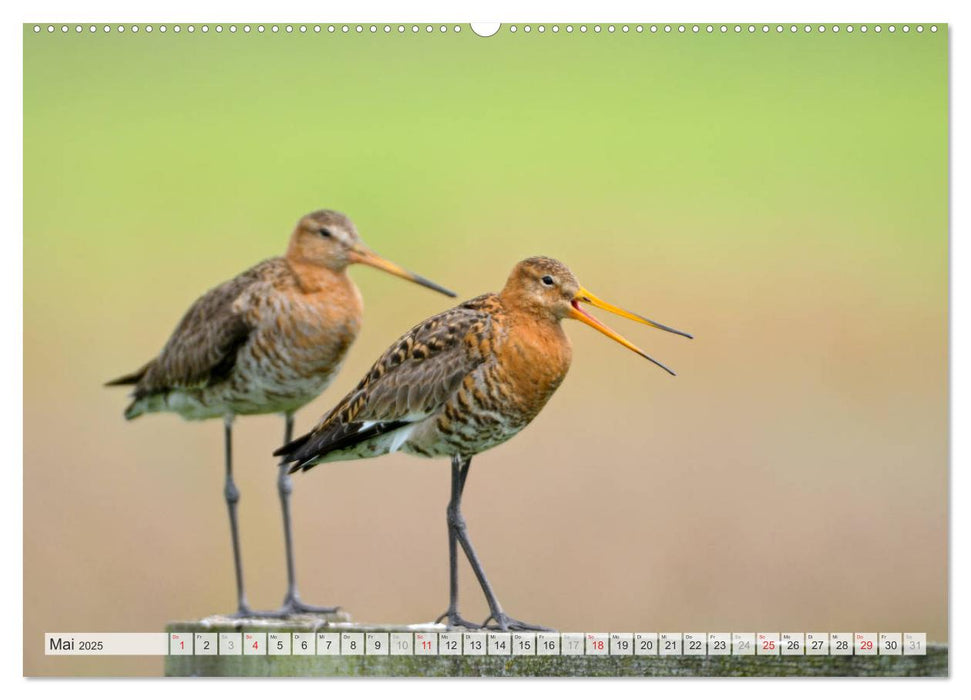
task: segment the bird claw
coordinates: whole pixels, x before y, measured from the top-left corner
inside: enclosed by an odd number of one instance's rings
[[[308,614],[334,614],[340,610],[340,606],[333,606],[327,607],[310,605],[305,603],[296,596],[288,596],[281,607],[278,612],[284,617],[291,615]]]
[[[245,618],[268,619],[283,619],[297,615],[315,614],[320,615],[333,614],[340,610],[340,606],[330,607],[313,606],[304,603],[298,598],[287,598],[279,609],[267,611],[255,611],[246,606],[241,606],[237,612],[228,616],[236,619]]]
[[[447,611],[434,620],[436,624],[440,623],[443,620],[447,620],[447,626],[450,628],[481,629],[482,626],[470,621],[464,619],[455,611]]]
[[[547,627],[524,622],[510,617],[504,613],[490,615],[484,622],[481,627],[487,629],[505,631],[533,631],[554,632],[554,629]],[[493,625],[488,624],[490,620],[494,621]]]

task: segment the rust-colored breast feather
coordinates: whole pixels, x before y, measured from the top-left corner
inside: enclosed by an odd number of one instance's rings
[[[571,358],[570,343],[556,321],[545,322],[521,313],[505,312],[494,323],[489,337],[480,339],[482,349],[490,357],[466,377],[458,389],[446,404],[433,425],[429,424],[419,427],[405,444],[404,450],[427,456],[441,456],[477,454],[509,440],[535,418],[565,377]]]
[[[505,337],[505,341],[497,348],[498,360],[497,381],[503,384],[508,394],[507,404],[509,413],[516,413],[524,425],[533,419],[545,405],[566,376],[572,359],[572,345],[558,322],[548,322],[525,316],[516,315],[512,319],[511,326]]]

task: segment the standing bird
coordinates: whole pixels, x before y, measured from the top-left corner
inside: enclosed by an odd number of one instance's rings
[[[222,417],[225,425],[225,499],[228,506],[238,598],[237,616],[251,615],[244,588],[238,534],[237,507],[239,494],[232,477],[232,422],[236,415],[281,413],[285,421],[285,441],[292,440],[293,412],[318,396],[332,382],[360,328],[363,306],[360,293],[346,272],[351,263],[367,264],[450,296],[455,294],[376,255],[363,244],[353,223],[342,213],[322,209],[301,218],[292,234],[285,256],[268,259],[202,295],[189,309],[158,356],[136,372],[109,382],[108,385],[134,385],[133,400],[124,413],[129,420],[146,413],[169,411],[191,420]],[[277,483],[284,522],[288,587],[280,615],[303,612],[333,612],[337,608],[320,608],[302,603],[295,583],[289,499],[292,488],[286,465],[281,464]]]
[[[566,265],[546,257],[533,257],[516,264],[502,292],[482,295],[427,320],[413,328],[390,347],[355,388],[308,433],[275,451],[293,472],[326,462],[372,457],[400,450],[422,457],[451,457],[451,499],[446,510],[449,540],[450,600],[445,617],[451,626],[482,627],[492,621],[499,630],[547,629],[508,617],[499,604],[470,541],[460,505],[472,457],[514,437],[537,415],[564,379],[572,359],[571,343],[560,325],[565,317],[579,320],[674,374],[581,308],[583,302],[653,327],[688,337],[692,336],[615,307],[584,289]],[[490,616],[479,626],[464,620],[458,613],[457,545],[461,545],[487,600]]]

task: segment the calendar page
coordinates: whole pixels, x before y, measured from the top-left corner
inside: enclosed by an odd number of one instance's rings
[[[948,672],[948,227],[949,221],[948,24],[924,21],[876,22],[288,22],[270,16],[256,22],[29,22],[23,25],[24,571],[23,673],[27,676],[946,676]]]

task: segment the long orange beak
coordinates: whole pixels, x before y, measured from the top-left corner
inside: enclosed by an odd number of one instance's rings
[[[600,299],[585,289],[581,287],[571,301],[572,309],[569,316],[594,328],[608,337],[660,367],[672,375],[676,375],[673,371],[647,354],[622,336],[582,309],[580,303],[587,303],[615,314],[661,330],[681,335],[690,339],[694,337],[689,334],[650,320],[642,316],[630,312],[613,305]]]
[[[364,246],[357,246],[351,249],[350,257],[352,262],[365,264],[374,267],[441,293],[450,297],[456,297],[455,293],[421,276],[406,270],[398,265],[378,255]]]

